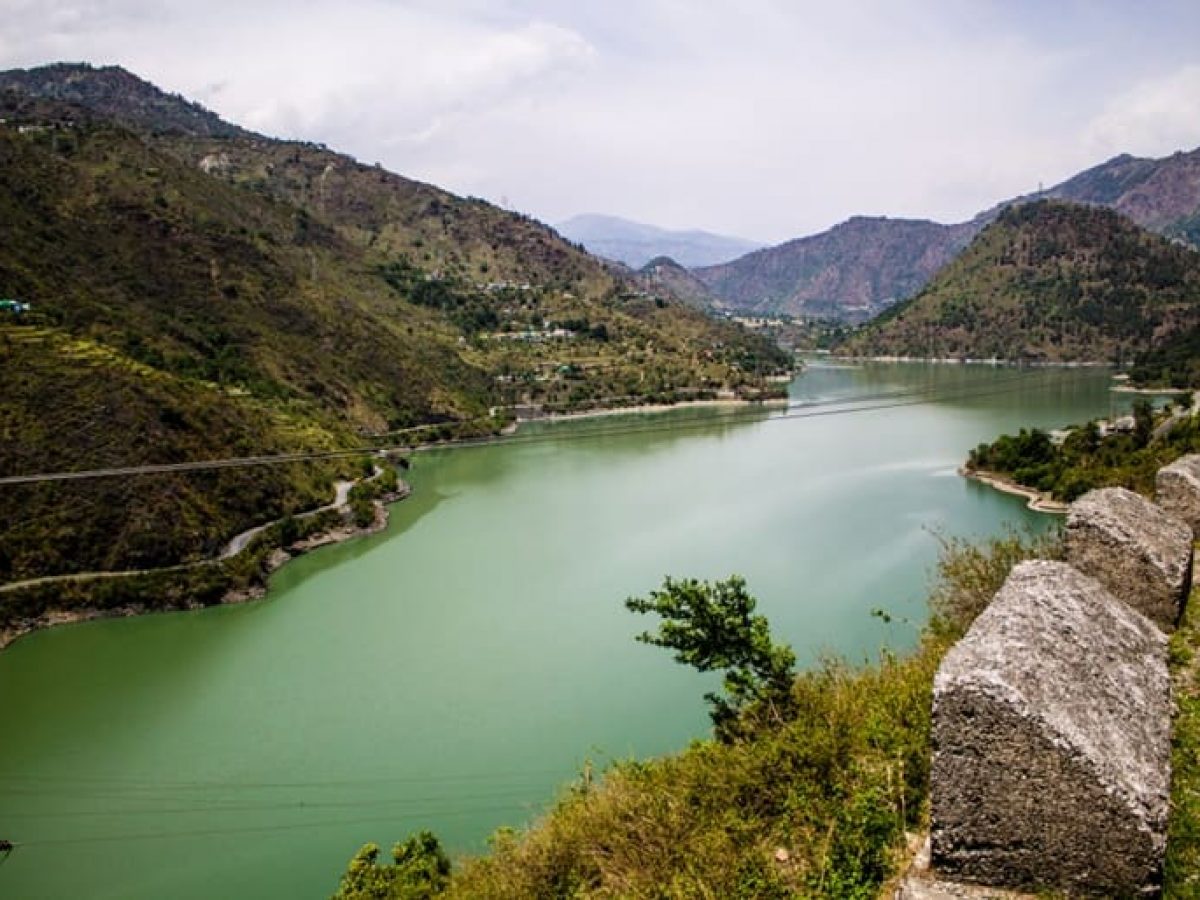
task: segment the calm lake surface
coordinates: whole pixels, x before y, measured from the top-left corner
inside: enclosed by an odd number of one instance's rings
[[[790,410],[709,409],[560,423],[525,429],[509,444],[420,455],[410,475],[415,495],[394,508],[386,534],[313,553],[277,573],[267,601],[243,606],[83,624],[35,634],[0,654],[0,837],[24,843],[0,867],[0,896],[8,898],[318,898],[330,895],[348,858],[368,840],[386,848],[412,830],[429,827],[455,852],[479,851],[495,827],[529,822],[586,763],[675,751],[708,731],[702,695],[713,683],[672,662],[667,651],[634,643],[644,623],[623,609],[623,599],[659,587],[664,576],[745,577],[778,636],[792,643],[804,664],[829,651],[859,661],[912,644],[937,552],[937,535],[982,536],[1051,522],[1008,497],[955,475],[973,445],[1024,425],[1055,427],[1127,407],[1102,371],[903,365],[834,368],[817,364],[794,381]],[[918,390],[939,402],[895,406]],[[890,612],[891,625],[869,614],[874,607]]]

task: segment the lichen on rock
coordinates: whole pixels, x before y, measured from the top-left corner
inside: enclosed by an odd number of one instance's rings
[[[1156,501],[1162,509],[1183,521],[1196,532],[1200,530],[1200,455],[1190,454],[1179,459],[1158,471],[1156,478]]]
[[[933,708],[932,851],[935,868],[954,877],[985,884],[1117,896],[1153,894],[1159,890],[1166,835],[1170,773],[1170,697],[1166,637],[1151,621],[1112,595],[1102,584],[1063,563],[1036,561],[1018,564],[989,607],[945,658],[935,680]]]
[[[1106,488],[1089,492],[1074,502],[1069,509],[1066,530],[1066,560],[1079,571],[1100,581],[1113,594],[1149,618],[1165,631],[1174,631],[1192,581],[1193,532],[1188,525],[1134,492],[1121,488]]]

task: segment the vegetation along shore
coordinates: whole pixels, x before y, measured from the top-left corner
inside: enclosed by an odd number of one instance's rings
[[[407,498],[412,490],[391,464],[378,465],[373,462],[367,464],[373,471],[352,482],[339,483],[334,502],[256,526],[231,540],[221,553],[211,558],[154,569],[79,573],[43,577],[0,585],[0,604],[5,616],[0,628],[0,652],[23,635],[49,627],[107,617],[120,617],[257,600],[266,595],[268,577],[293,558],[320,547],[383,531],[388,521],[387,505]]]

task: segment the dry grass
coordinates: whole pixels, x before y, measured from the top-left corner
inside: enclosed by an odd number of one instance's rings
[[[927,777],[930,683],[944,645],[932,638],[904,661],[886,657],[877,666],[855,671],[834,662],[797,680],[795,688],[799,714],[784,727],[764,730],[738,743],[698,742],[679,755],[645,763],[625,762],[608,771],[600,787],[573,786],[547,818],[522,838],[501,835],[491,856],[468,863],[453,882],[452,897],[785,897],[800,894],[836,897],[870,897],[887,876],[906,829],[919,818]]]
[[[1165,871],[1164,897],[1200,898],[1200,656],[1195,652],[1200,639],[1200,591],[1194,591],[1183,620],[1171,640],[1171,666],[1176,708],[1173,739],[1171,808]]]
[[[494,837],[490,855],[461,862],[442,896],[461,898],[781,898],[785,897],[874,898],[905,857],[907,835],[926,815],[930,750],[930,704],[932,680],[943,654],[997,589],[1017,560],[1054,552],[1053,538],[1024,541],[1011,535],[978,547],[947,540],[935,594],[935,619],[915,651],[902,659],[886,654],[877,664],[856,670],[834,660],[795,680],[795,716],[781,724],[749,712],[745,720],[752,723],[735,742],[697,741],[681,753],[651,761],[617,763],[596,782],[586,777],[565,789],[556,806],[525,833],[503,830]],[[390,897],[427,897],[433,894],[396,882]]]

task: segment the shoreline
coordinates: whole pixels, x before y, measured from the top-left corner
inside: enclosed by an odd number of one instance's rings
[[[411,486],[402,479],[396,491],[374,500],[375,518],[370,525],[363,527],[345,523],[299,540],[287,546],[272,549],[264,561],[261,583],[226,590],[216,604],[205,604],[189,599],[163,608],[149,608],[141,604],[110,607],[48,608],[34,617],[21,619],[0,628],[0,652],[28,634],[54,627],[106,618],[123,618],[165,612],[193,611],[210,607],[251,602],[265,598],[269,592],[269,577],[293,559],[325,546],[341,543],[383,532],[390,521],[389,506],[411,496]],[[152,569],[80,573],[46,576],[0,586],[0,594],[47,584],[113,580],[200,569],[229,561],[247,550],[257,536],[282,520],[277,519],[242,531],[226,543],[216,557]],[[648,415],[686,408],[787,407],[788,398],[760,400],[718,398],[709,400],[691,400],[668,404],[645,404],[562,413],[548,413],[536,418],[515,420],[503,432],[506,436],[516,433],[523,424],[577,420],[624,415]],[[297,519],[308,518],[330,510],[346,512],[349,490],[356,482],[337,482],[335,486],[335,502],[292,515]],[[381,473],[377,472],[363,481],[371,481]],[[440,446],[455,446],[453,442]]]
[[[969,470],[965,466],[959,468],[958,473],[964,478],[984,484],[1002,493],[1025,498],[1027,509],[1044,514],[1063,515],[1068,511],[1070,505],[1053,499],[1049,494],[1021,485],[995,473]]]
[[[412,491],[407,482],[402,482],[397,490],[382,497],[371,501],[374,506],[374,518],[370,525],[362,526],[346,523],[314,534],[283,547],[275,547],[266,558],[263,583],[247,588],[228,590],[217,605],[227,605],[247,602],[264,598],[269,590],[268,578],[290,561],[322,547],[337,544],[380,533],[385,530],[390,520],[389,506],[408,498]],[[343,504],[335,509],[344,510],[348,507]],[[311,514],[331,508],[323,507]]]
[[[534,423],[577,420],[624,415],[654,414],[688,408],[733,408],[751,406],[787,406],[788,398],[772,398],[764,400],[753,400],[733,398],[719,398],[708,400],[688,400],[670,404],[642,404],[625,407],[613,407],[562,413],[549,413],[533,418],[517,419],[516,426]]]
[[[1156,395],[1177,395],[1192,394],[1194,390],[1186,388],[1185,389],[1167,388],[1141,388],[1129,386],[1125,384],[1121,384],[1110,387],[1110,391],[1118,393]]]
[[[373,523],[363,527],[345,523],[272,550],[265,560],[262,582],[248,587],[227,589],[216,604],[205,604],[190,600],[170,607],[151,609],[139,604],[107,608],[85,607],[74,609],[46,609],[36,617],[18,620],[10,625],[0,627],[0,653],[26,635],[58,626],[109,618],[126,618],[157,613],[193,611],[211,607],[244,603],[264,599],[270,591],[269,578],[290,561],[322,547],[346,542],[385,531],[390,519],[389,506],[408,498],[413,490],[407,482],[401,481],[397,490],[372,501],[375,511]],[[85,573],[48,578],[64,582],[83,580],[105,580],[182,571],[220,564],[238,555],[227,556],[223,555],[197,562],[148,570],[133,570],[125,572]],[[348,507],[346,503],[339,505],[327,505],[298,515],[309,516],[331,509],[345,511]],[[42,578],[4,587],[11,591],[35,582],[46,583]],[[252,529],[257,532],[268,528],[282,520],[278,519]],[[238,553],[244,552],[248,545],[239,548]]]
[[[859,356],[831,354],[828,359],[854,362],[944,364],[951,365],[985,365],[995,367],[1032,368],[1092,368],[1109,369],[1114,368],[1111,363],[1099,361],[1025,361],[1000,358],[887,356]]]

